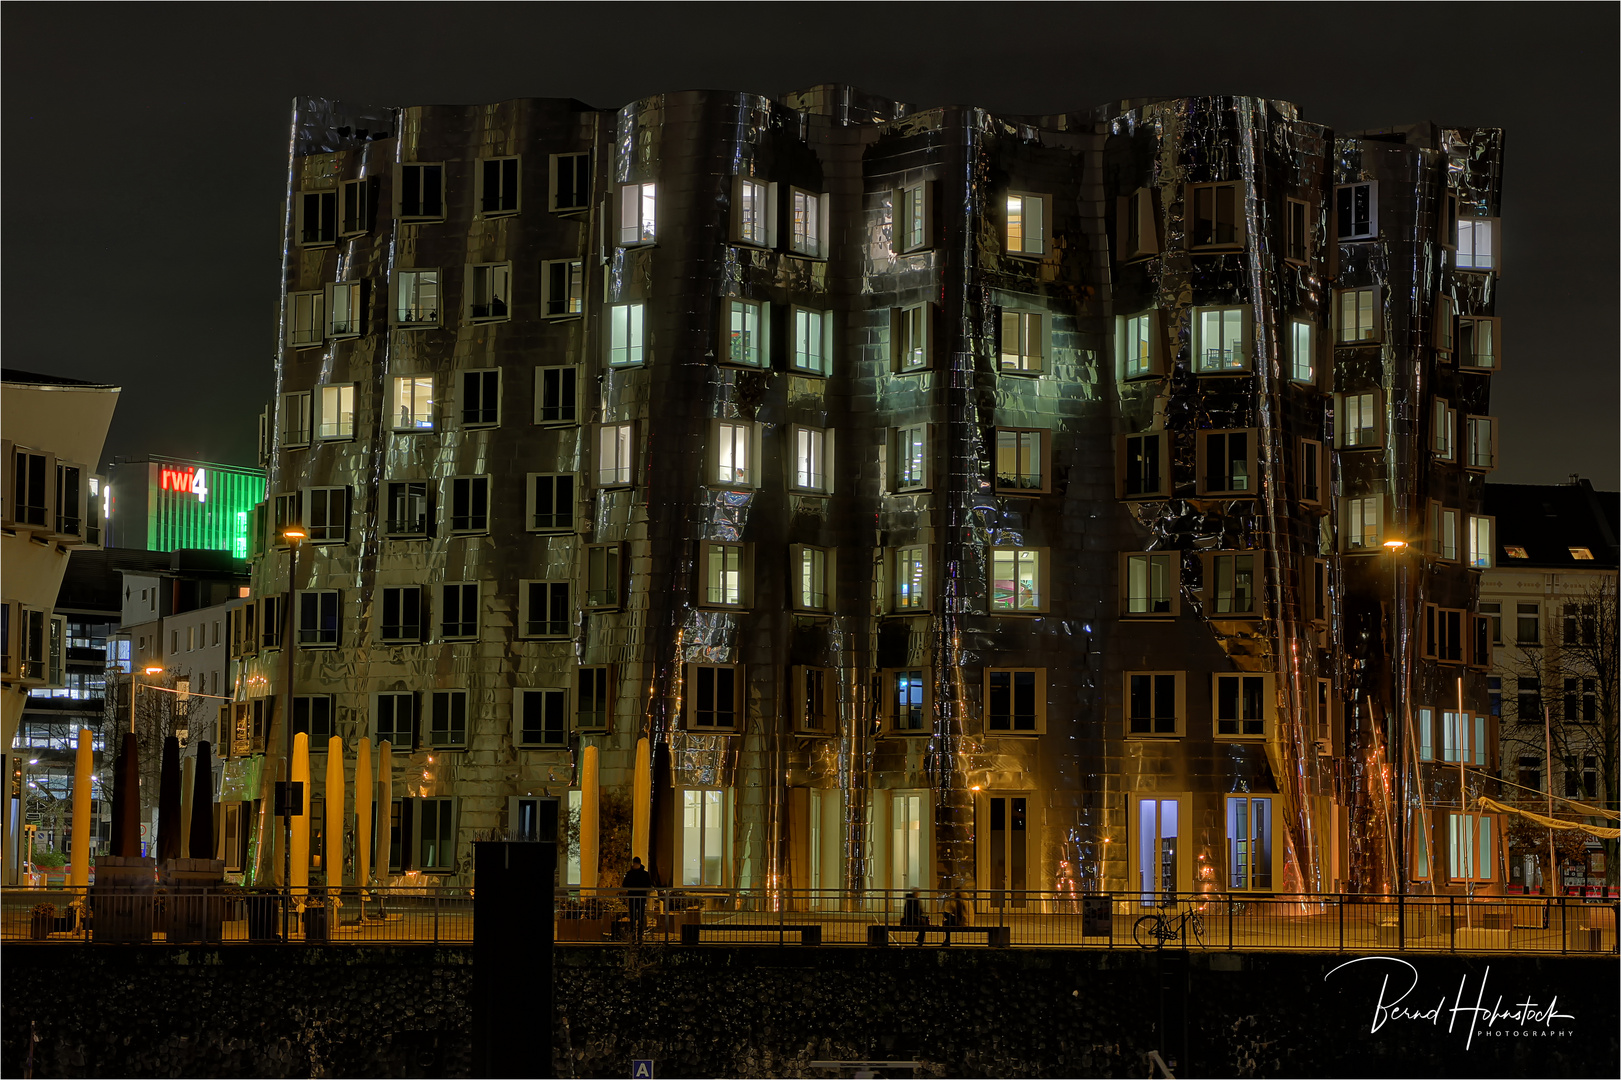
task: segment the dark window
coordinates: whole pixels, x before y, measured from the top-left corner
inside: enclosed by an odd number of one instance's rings
[[[576,395],[577,369],[573,367],[540,368],[540,396],[537,423],[575,423],[577,419]]]
[[[587,153],[555,155],[553,180],[554,196],[554,209],[561,211],[583,209],[589,206],[591,187],[591,155]]]
[[[1192,237],[1194,246],[1225,245],[1237,243],[1239,238],[1238,217],[1241,209],[1236,184],[1201,185],[1193,189],[1193,210]]]
[[[1125,436],[1124,443],[1124,496],[1129,497],[1161,494],[1163,492],[1161,467],[1163,436],[1159,434]]]
[[[337,193],[332,191],[302,193],[301,243],[306,244],[333,243],[337,237]]]
[[[1217,734],[1225,736],[1259,736],[1265,733],[1264,723],[1266,714],[1265,677],[1256,675],[1218,675],[1216,681],[1216,700]]]
[[[924,711],[925,697],[924,670],[904,670],[895,672],[893,676],[893,724],[896,731],[924,731]]]
[[[442,585],[442,610],[441,637],[447,639],[476,637],[478,633],[478,623],[479,585],[475,582]]]
[[[462,422],[466,425],[492,425],[498,423],[500,374],[497,369],[464,372],[462,384]]]
[[[989,676],[988,729],[992,731],[1036,731],[1038,726],[1039,706],[1037,694],[1038,674],[1035,670],[992,670]]]
[[[569,584],[565,582],[526,582],[525,613],[523,631],[525,637],[567,637],[570,631],[572,609],[570,603]]]
[[[1308,206],[1302,202],[1291,200],[1287,203],[1287,238],[1286,259],[1305,262],[1309,253]]]
[[[533,529],[569,529],[573,528],[574,480],[573,475],[536,475],[534,479],[533,506]]]
[[[339,593],[335,591],[306,591],[298,594],[298,645],[303,646],[334,646],[338,643],[339,623]]]
[[[620,550],[618,545],[595,545],[587,548],[587,588],[586,605],[592,607],[615,607],[619,602],[620,578]]]
[[[411,693],[386,693],[377,695],[374,719],[374,730],[377,741],[389,741],[392,747],[409,750],[413,746],[415,722],[415,699]]]
[[[1342,240],[1363,239],[1372,237],[1373,207],[1373,186],[1370,182],[1341,186],[1336,191],[1337,237]]]
[[[826,670],[818,667],[805,667],[800,669],[799,695],[800,699],[800,721],[803,731],[824,731],[826,714]]]
[[[1527,724],[1543,722],[1540,694],[1540,679],[1536,677],[1519,676],[1517,680],[1517,695],[1516,705],[1518,722]]]
[[[1253,493],[1255,489],[1250,462],[1250,432],[1219,432],[1205,434],[1205,493]]]
[[[299,696],[293,699],[293,729],[295,733],[306,733],[310,738],[310,749],[317,752],[326,750],[326,742],[332,735],[333,698],[329,695]]]
[[[1135,734],[1177,734],[1176,699],[1176,676],[1172,674],[1131,674],[1129,678],[1128,708],[1129,730]]]
[[[519,159],[515,157],[481,161],[481,182],[480,205],[481,212],[487,214],[513,212],[518,209],[519,182]]]
[[[577,706],[576,723],[578,728],[586,730],[605,730],[609,723],[609,668],[605,666],[579,668],[577,675]]]
[[[451,528],[453,532],[486,532],[489,526],[488,503],[488,477],[459,477],[452,480]]]
[[[425,622],[424,618],[423,591],[420,586],[383,588],[381,638],[386,641],[418,642],[423,639]]]
[[[520,691],[519,742],[528,745],[565,746],[567,736],[566,691],[559,689]]]
[[[442,690],[432,692],[430,724],[430,744],[435,747],[461,746],[466,744],[467,722],[467,692],[463,690]]]
[[[402,218],[441,218],[443,214],[443,165],[407,164],[401,166],[400,214]]]
[[[1517,645],[1540,645],[1540,609],[1537,603],[1520,603],[1516,605],[1517,615]]]
[[[418,481],[403,482],[389,482],[387,489],[388,494],[386,532],[394,536],[426,536],[429,521],[428,488],[426,482]]]
[[[695,687],[694,714],[695,726],[701,728],[736,729],[736,672],[735,668],[698,665],[694,670]]]

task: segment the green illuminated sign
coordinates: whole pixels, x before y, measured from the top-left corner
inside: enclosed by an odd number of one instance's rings
[[[182,548],[229,551],[236,558],[248,557],[250,511],[264,499],[265,481],[262,471],[198,463],[175,464],[152,462],[148,469],[147,500],[147,549],[169,551]]]

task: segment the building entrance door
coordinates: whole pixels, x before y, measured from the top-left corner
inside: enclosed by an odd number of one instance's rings
[[[985,797],[981,886],[990,891],[989,901],[992,907],[1025,908],[1029,902],[1028,891],[1030,887],[1029,816],[1032,801],[1028,795],[998,794]]]
[[[1173,893],[1184,888],[1185,860],[1180,843],[1182,799],[1174,798],[1139,798],[1136,807],[1136,861],[1135,870],[1141,903],[1148,906],[1155,902],[1155,894]]]

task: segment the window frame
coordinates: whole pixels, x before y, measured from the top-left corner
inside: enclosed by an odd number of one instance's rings
[[[445,162],[410,161],[397,163],[395,167],[394,188],[394,216],[401,224],[445,221],[446,196],[445,173]],[[406,204],[407,174],[409,170],[422,170],[417,193],[418,212],[412,215],[405,212]],[[425,183],[430,174],[429,170],[437,170],[437,213],[426,212],[429,185]]]
[[[498,367],[462,369],[456,381],[457,397],[456,413],[460,427],[464,429],[496,428],[500,426],[503,385],[502,370]],[[490,394],[492,381],[494,401],[493,407],[485,400]],[[476,412],[478,418],[469,420],[469,412]],[[476,409],[470,399],[477,396]],[[477,392],[470,392],[476,383]]]
[[[328,741],[336,731],[334,694],[300,694],[292,697],[291,723],[294,734],[303,733],[308,737],[308,749],[310,753],[325,753],[328,748]],[[315,715],[318,711],[324,713],[324,722],[317,728]]]
[[[337,649],[342,639],[343,610],[341,591],[332,589],[303,589],[295,591],[296,613],[294,632],[297,646],[302,649]],[[314,599],[314,624],[308,626],[306,616],[310,610],[309,599]],[[330,614],[330,628],[327,622]]]
[[[1332,317],[1335,345],[1342,347],[1356,347],[1383,343],[1382,288],[1378,284],[1351,288],[1339,288],[1332,291],[1333,308]],[[1356,297],[1355,308],[1356,318],[1353,324],[1347,318],[1347,301]],[[1364,296],[1368,297],[1367,312],[1369,321],[1365,330],[1362,322],[1363,306],[1360,299]]]
[[[793,254],[820,260],[828,259],[828,213],[830,209],[830,199],[827,193],[813,193],[807,189],[790,186],[787,204],[789,225],[788,236],[788,250]],[[800,230],[797,208],[802,196],[808,206],[815,206],[815,221],[812,229]],[[801,241],[801,234],[811,237],[808,241]]]
[[[608,325],[603,337],[604,360],[609,369],[625,369],[645,366],[647,359],[645,305],[641,300],[607,304],[606,320]],[[623,317],[623,347],[615,344],[616,336],[620,334],[618,323]]]
[[[512,710],[512,737],[514,748],[561,750],[569,746],[572,727],[569,694],[567,688],[545,687],[523,687],[514,690]],[[528,724],[529,703],[538,698],[542,716],[538,738],[528,737],[532,731]]]
[[[515,155],[478,157],[475,163],[476,187],[476,218],[491,219],[514,216],[521,212],[523,181],[522,157]],[[495,166],[494,174],[497,186],[493,199],[498,205],[491,207],[492,195],[489,189],[492,175],[491,166]]]
[[[1457,363],[1460,370],[1481,371],[1494,373],[1501,370],[1502,358],[1501,317],[1474,315],[1463,315],[1458,318]],[[1483,355],[1478,348],[1480,336],[1478,328],[1483,326],[1489,329],[1491,352]],[[1490,356],[1489,362],[1481,363],[1478,358],[1484,355]],[[1466,336],[1468,340],[1468,348],[1464,347]]]
[[[313,406],[313,390],[283,392],[278,413],[278,436],[282,450],[311,446],[314,433]],[[288,423],[289,418],[297,418],[298,428],[291,428]]]
[[[365,281],[360,278],[327,283],[324,287],[324,308],[323,333],[326,340],[342,340],[358,338],[365,334]],[[345,297],[344,304],[349,310],[349,318],[340,329],[338,319],[338,299],[340,295]]]
[[[349,538],[352,509],[352,492],[348,486],[328,486],[305,487],[301,489],[301,523],[306,530],[307,542],[313,545],[346,544]],[[318,505],[324,505],[324,524],[318,528],[315,511]],[[333,497],[336,492],[339,505],[338,522],[333,521]]]
[[[1496,814],[1478,814],[1448,810],[1447,815],[1448,880],[1454,882],[1488,883],[1495,881],[1497,846],[1502,843]]]
[[[428,640],[430,623],[428,599],[423,585],[380,586],[377,615],[377,641],[390,645],[421,644]],[[416,613],[414,622],[405,621],[404,601],[406,594],[416,594]],[[392,593],[392,603],[396,609],[396,623],[390,624],[388,613]]]
[[[449,582],[441,581],[437,586],[438,602],[436,606],[436,641],[449,643],[477,642],[481,638],[483,589],[480,581],[463,581]],[[469,598],[471,597],[471,624],[467,620]],[[449,621],[453,613],[457,616],[456,621]]]
[[[1249,305],[1211,305],[1194,308],[1191,313],[1190,334],[1194,373],[1201,376],[1241,376],[1253,373],[1254,342],[1253,337],[1253,313]],[[1221,316],[1223,342],[1228,340],[1225,334],[1227,315],[1237,312],[1239,320],[1238,348],[1242,350],[1241,363],[1228,364],[1226,360],[1227,348],[1216,349],[1223,355],[1218,367],[1209,366],[1208,353],[1204,340],[1206,316],[1217,314]]]
[[[1448,399],[1434,398],[1432,402],[1430,421],[1430,451],[1437,460],[1454,464],[1458,459],[1457,420],[1458,414],[1456,409],[1451,408]]]
[[[1383,537],[1386,518],[1385,497],[1382,493],[1368,493],[1360,495],[1342,497],[1340,501],[1340,551],[1348,554],[1355,553],[1378,554],[1382,552]],[[1373,513],[1373,537],[1369,539],[1368,532],[1367,509],[1371,506]],[[1360,529],[1353,527],[1360,524]]]
[[[1323,444],[1320,440],[1301,438],[1297,440],[1297,470],[1298,500],[1302,505],[1320,509],[1326,506],[1329,500],[1329,484],[1328,461]]]
[[[789,695],[793,705],[793,733],[801,737],[833,737],[838,735],[837,716],[838,668],[814,665],[792,665],[790,675],[791,680]],[[813,682],[819,684],[814,694],[809,691]]]
[[[713,540],[699,541],[698,576],[696,606],[705,609],[739,611],[749,610],[753,605],[753,544],[745,542]],[[735,599],[728,599],[729,592],[725,584],[716,585],[713,578],[717,574],[736,573]],[[735,568],[728,566],[735,560]]]
[[[1230,620],[1247,620],[1263,618],[1268,565],[1264,551],[1255,549],[1230,549],[1201,552],[1204,574],[1200,592],[1204,616],[1209,619]],[[1234,598],[1240,595],[1236,587],[1239,565],[1237,559],[1252,558],[1251,573],[1251,601],[1247,611],[1218,611],[1217,574],[1218,562],[1231,559],[1234,578]]]
[[[887,549],[886,567],[889,571],[889,585],[886,606],[889,614],[900,615],[922,614],[932,610],[932,561],[929,543],[919,542],[910,544],[900,544]],[[916,595],[912,603],[902,603],[902,569],[907,566],[920,566],[921,570],[914,577]],[[908,553],[918,553],[915,561]]]
[[[1355,450],[1383,450],[1385,443],[1386,415],[1384,394],[1381,388],[1370,387],[1351,391],[1343,391],[1336,394],[1334,400],[1334,424],[1335,448],[1342,451]],[[1373,425],[1359,424],[1353,428],[1347,425],[1350,413],[1349,404],[1354,398],[1357,402],[1357,420],[1363,419],[1362,401],[1367,401],[1367,414],[1373,418]],[[1365,436],[1363,432],[1372,432]]]
[[[1295,317],[1289,320],[1290,374],[1288,380],[1296,384],[1316,386],[1320,378],[1320,366],[1318,362],[1318,345],[1317,324],[1312,320]],[[1302,329],[1306,331],[1305,357],[1306,367],[1303,374],[1302,367],[1300,333]]]
[[[553,321],[576,319],[584,316],[586,284],[583,268],[584,260],[579,258],[567,259],[550,259],[541,261],[541,318]],[[557,268],[562,268],[561,276],[557,272]],[[561,282],[561,294],[557,289]]]
[[[295,197],[296,218],[294,232],[295,246],[305,249],[321,249],[335,246],[338,239],[340,226],[339,193],[336,188],[300,190]],[[316,223],[313,227],[318,234],[311,239],[310,215],[312,203],[315,208]]]
[[[1185,737],[1187,722],[1186,695],[1186,672],[1178,670],[1127,670],[1122,672],[1121,720],[1124,737],[1129,740],[1161,740]],[[1132,680],[1135,676],[1149,678],[1150,710],[1148,715],[1140,718],[1133,715]],[[1157,680],[1166,676],[1173,680],[1172,687],[1172,730],[1153,730],[1165,717],[1158,715],[1163,685]],[[1133,730],[1138,718],[1147,721],[1148,730]]]
[[[595,425],[591,447],[593,460],[591,472],[594,488],[626,488],[635,486],[637,478],[637,421],[606,422]],[[612,467],[606,471],[603,464],[604,439],[613,432],[614,457]],[[626,448],[626,456],[622,461],[619,455],[620,448]]]
[[[655,245],[657,241],[657,184],[654,180],[620,183],[615,198],[615,227],[616,247],[627,248]],[[627,226],[626,219],[633,212],[635,221]]]
[[[890,447],[893,464],[889,471],[892,490],[897,493],[927,491],[932,487],[933,473],[932,452],[933,448],[932,425],[925,422],[898,426],[890,429]],[[920,465],[921,477],[913,477],[910,470],[910,454],[903,454],[903,450],[918,443],[922,446]],[[918,436],[917,443],[912,442],[913,433]]]
[[[440,327],[444,318],[443,271],[437,267],[405,267],[396,269],[390,280],[390,327],[395,330],[435,329]],[[408,311],[405,305],[403,288],[407,279],[431,279],[433,302],[431,314],[421,318],[406,318]],[[412,289],[413,298],[424,291],[420,284],[413,284]],[[418,311],[418,302],[414,298],[409,314]]]
[[[1003,253],[1009,257],[1027,259],[1045,259],[1052,249],[1052,195],[1011,189],[1006,191],[1001,202]],[[1035,245],[1031,247],[1031,238],[1026,235],[1025,224],[1031,200],[1039,207],[1039,236],[1035,238]],[[1019,200],[1020,239],[1018,248],[1014,246],[1014,215],[1013,202]]]
[[[386,502],[384,509],[382,535],[388,539],[408,539],[427,538],[431,533],[434,520],[434,510],[431,483],[426,480],[392,479],[384,481],[383,491]],[[419,487],[420,492],[403,491],[398,494],[408,503],[416,496],[421,500],[420,528],[402,529],[397,527],[407,523],[393,517],[396,495],[395,486],[407,487],[412,485]]]
[[[933,694],[932,668],[927,662],[915,665],[881,669],[881,688],[883,695],[881,713],[884,735],[904,737],[927,737],[933,734],[932,714]],[[918,705],[918,726],[900,727],[899,689],[898,680],[902,677],[909,677],[916,673],[921,693]]]
[[[763,463],[761,425],[748,420],[713,419],[710,423],[710,448],[708,454],[708,486],[734,490],[753,490],[763,486],[762,467]],[[744,457],[744,464],[739,468],[736,463],[740,446]],[[729,459],[733,464],[723,464]]]
[[[515,637],[519,640],[533,641],[552,640],[570,640],[574,635],[573,583],[568,580],[538,579],[522,579],[518,582],[519,602]],[[563,619],[549,618],[536,619],[534,609],[537,593],[542,593],[548,616],[556,614],[558,606],[558,597],[561,592]]]
[[[626,590],[624,544],[615,542],[582,545],[580,557],[585,565],[581,576],[586,586],[580,599],[582,608],[601,611],[618,610],[623,603]],[[595,574],[594,555],[597,551],[602,553],[602,568],[604,577],[613,576],[612,590],[592,588],[598,582]],[[599,599],[592,599],[600,593],[609,593]]]
[[[424,726],[427,737],[426,746],[435,751],[467,750],[469,743],[471,710],[469,706],[470,692],[463,688],[436,688],[428,692],[428,723]],[[458,740],[457,735],[458,727],[461,732]],[[442,718],[445,722],[442,728],[440,722]]]
[[[492,515],[492,477],[488,474],[463,474],[447,477],[449,497],[444,500],[445,527],[444,534],[450,536],[466,536],[487,535],[490,531],[490,523]],[[465,485],[466,512],[458,515],[457,504],[463,497],[460,488]],[[482,492],[482,513],[475,509]]]
[[[834,429],[792,423],[788,429],[788,442],[791,449],[791,460],[789,468],[789,490],[805,494],[825,496],[833,494],[834,440]],[[808,463],[811,467],[808,472],[804,466]]]
[[[580,732],[606,732],[611,730],[613,722],[613,702],[614,682],[612,665],[577,665],[573,682],[573,692],[570,704],[573,730]],[[600,722],[585,719],[587,703],[596,703],[601,697]],[[587,688],[587,680],[592,684]]]
[[[733,177],[729,218],[731,243],[762,249],[771,249],[777,246],[776,226],[777,210],[777,184],[754,177],[738,174]],[[755,220],[752,224],[745,219],[745,201],[759,202],[754,214]]]
[[[1130,194],[1116,196],[1116,261],[1124,263],[1160,254],[1159,219],[1156,202],[1157,191],[1152,185],[1135,188]]]
[[[548,158],[548,211],[555,214],[571,214],[589,210],[592,204],[594,172],[592,165],[592,150],[549,154]],[[573,162],[581,158],[585,159],[585,178],[587,182],[583,194],[575,192],[576,201],[565,205],[560,200],[562,170],[565,162]],[[576,163],[573,169],[573,186],[578,186],[580,171]]]
[[[1237,499],[1258,497],[1260,484],[1259,466],[1259,429],[1237,429],[1202,430],[1198,432],[1197,455],[1196,493],[1199,498]],[[1218,488],[1210,486],[1211,444],[1218,437],[1222,439],[1224,448],[1228,447],[1232,436],[1245,436],[1246,453],[1244,457],[1245,487],[1233,486],[1238,474],[1229,468],[1235,460],[1225,448],[1222,459],[1229,463],[1222,476],[1229,486]]]
[[[1241,742],[1267,739],[1276,726],[1276,707],[1275,674],[1268,672],[1211,672],[1211,709],[1212,737],[1217,741],[1230,741]],[[1245,714],[1245,694],[1250,680],[1259,680],[1261,691],[1261,716],[1255,719]],[[1224,684],[1238,684],[1237,705],[1240,715],[1229,718],[1222,717],[1222,697]],[[1223,724],[1237,725],[1237,730],[1223,731]],[[1245,730],[1251,725],[1258,725],[1260,730]]]
[[[696,734],[742,734],[747,723],[747,697],[744,665],[736,663],[703,663],[689,662],[685,665],[683,695],[683,726],[686,731]],[[709,710],[716,718],[716,722],[708,724],[700,723],[700,703],[703,692],[703,672],[731,671],[732,692],[731,724],[725,725],[718,722],[725,711],[720,708],[718,675],[710,677],[716,685],[711,685],[709,692],[715,699],[715,706]]]
[[[1116,316],[1116,356],[1120,381],[1162,377],[1165,372],[1163,318],[1159,308],[1152,308],[1135,314]],[[1134,356],[1134,346],[1143,342],[1132,329],[1137,320],[1146,320],[1147,357]],[[1140,362],[1141,368],[1133,370]]]
[[[1466,471],[1484,473],[1493,471],[1497,468],[1499,428],[1496,416],[1482,414],[1465,414],[1464,435],[1462,450],[1463,464]],[[1478,458],[1476,428],[1484,425],[1488,431],[1487,448],[1488,458],[1483,462]]]
[[[513,285],[512,262],[496,262],[467,264],[464,277],[463,304],[463,318],[468,324],[481,325],[511,321],[513,302],[512,293]],[[481,294],[488,298],[483,306],[476,302]],[[500,312],[494,310],[496,303],[503,305]],[[486,310],[482,313],[478,313],[481,306]]]
[[[1428,508],[1425,553],[1435,560],[1446,562],[1459,562],[1461,557],[1461,547],[1465,538],[1462,531],[1463,512],[1460,508],[1446,506],[1438,500],[1428,500]],[[1450,522],[1450,548],[1447,542]]]
[[[788,328],[790,339],[787,351],[788,368],[798,374],[825,378],[831,376],[832,371],[834,338],[833,329],[834,313],[830,310],[812,308],[801,305],[789,305]],[[801,334],[801,319],[816,320],[817,330],[815,336],[820,366],[810,366],[802,359],[812,355],[799,349],[801,342],[810,340],[810,335]]]
[[[1294,265],[1305,266],[1310,264],[1315,253],[1315,214],[1311,203],[1302,199],[1285,197],[1285,232],[1284,263]],[[1297,207],[1299,220],[1297,225]]]
[[[393,748],[409,752],[417,745],[420,728],[416,693],[411,691],[380,691],[371,695],[370,729],[372,737],[379,742],[388,741]],[[408,737],[404,743],[396,743],[393,737],[400,733],[399,713],[401,700],[406,702]],[[389,737],[385,739],[383,729],[379,722],[385,710],[382,706],[383,699],[387,699],[391,702],[388,709],[390,724],[388,729]]]
[[[287,293],[287,346],[295,351],[323,347],[325,343],[326,320],[325,287],[315,290],[305,290]]]
[[[987,552],[986,613],[995,616],[1031,616],[1045,614],[1051,610],[1051,554],[1049,548],[1012,545],[990,545]],[[998,602],[996,584],[1000,570],[998,563],[1006,561],[1008,556],[1012,556],[1012,580],[1016,591],[1020,580],[1021,564],[1032,561],[1035,565],[1036,592],[1028,604],[1015,592],[1011,597],[1011,602]]]
[[[993,490],[999,495],[1014,497],[1035,497],[1052,493],[1052,432],[1042,428],[1023,428],[996,426],[992,432],[991,478]],[[1004,434],[1013,436],[1016,444],[1013,451],[1016,459],[1023,459],[1023,436],[1035,436],[1036,445],[1034,459],[1037,472],[1034,486],[1022,483],[1025,476],[1017,462],[1011,476],[1014,481],[1011,485],[1004,482],[1005,475],[1002,469]]]
[[[1379,194],[1377,180],[1358,180],[1334,185],[1335,240],[1339,243],[1349,243],[1375,241],[1379,240]],[[1367,220],[1359,230],[1355,205],[1350,199],[1354,199],[1354,193],[1356,189],[1367,189]]]
[[[997,369],[999,373],[1022,375],[1041,375],[1046,369],[1050,346],[1051,318],[1047,313],[1003,306],[999,311]],[[1010,322],[1015,351],[1009,352]]]
[[[891,373],[898,375],[915,374],[931,370],[934,366],[934,305],[932,300],[891,308],[890,347]]]
[[[892,250],[899,256],[933,248],[934,233],[933,210],[933,183],[926,179],[895,187],[892,196]]]
[[[759,370],[770,370],[773,365],[771,345],[771,303],[766,300],[757,300],[729,295],[722,306],[724,323],[720,333],[720,348],[717,352],[717,364]],[[745,327],[742,333],[748,333],[748,325],[751,314],[756,329],[757,347],[738,349],[733,329],[740,315]]]
[[[1116,498],[1123,500],[1164,500],[1170,495],[1170,472],[1167,454],[1167,432],[1159,429],[1116,435]],[[1134,476],[1143,472],[1136,463],[1146,461],[1148,456],[1134,451],[1134,444],[1151,445],[1155,446],[1153,477],[1157,483],[1150,490],[1146,477]]]
[[[1184,210],[1187,227],[1187,247],[1189,251],[1228,251],[1243,250],[1247,244],[1244,185],[1238,180],[1223,180],[1187,184],[1184,196]],[[1233,236],[1229,239],[1220,239],[1218,231],[1221,225],[1218,208],[1219,194],[1222,190],[1230,191],[1233,198]],[[1201,193],[1211,191],[1210,239],[1197,239],[1197,231],[1204,219],[1199,217],[1199,204]]]
[[[558,533],[573,534],[576,529],[576,510],[578,495],[578,474],[563,472],[559,473],[527,473],[525,482],[526,498],[525,519],[527,532],[538,533]],[[547,516],[552,519],[552,524],[541,525],[539,521],[540,487],[542,480],[552,480],[549,502],[553,509]],[[555,520],[561,515],[557,509],[559,480],[568,480],[567,503],[567,523],[559,523]]]
[[[1119,567],[1119,614],[1121,618],[1137,621],[1175,618],[1180,615],[1182,553],[1176,550],[1143,552],[1121,552]],[[1145,578],[1144,611],[1133,611],[1134,596],[1133,591],[1134,570],[1133,563],[1142,563]],[[1162,576],[1167,587],[1167,595],[1159,597],[1154,594],[1154,567],[1157,563],[1163,566]],[[1161,603],[1166,604],[1166,611],[1154,611],[1154,606]]]
[[[365,234],[371,231],[375,208],[376,176],[340,181],[338,188],[338,238],[345,239]]]
[[[1273,842],[1275,819],[1274,802],[1280,797],[1269,793],[1240,792],[1226,795],[1223,801],[1223,824],[1225,864],[1223,878],[1229,892],[1247,894],[1269,894],[1275,892],[1274,882],[1277,878],[1277,845]],[[1256,804],[1265,804],[1265,838],[1259,838],[1261,828]],[[1240,837],[1233,836],[1235,817],[1243,818],[1246,836]],[[1243,871],[1242,879],[1235,872],[1242,861]],[[1260,865],[1263,859],[1266,864],[1264,868]]]
[[[319,403],[315,435],[317,441],[324,442],[353,440],[355,436],[355,415],[356,383],[337,383],[319,385]],[[328,416],[333,407],[330,403],[331,398],[336,398],[336,412],[340,419],[329,423]]]
[[[1047,731],[1046,667],[996,667],[986,666],[982,681],[984,729],[986,735],[992,737],[1031,737],[1045,735]],[[1033,674],[1032,690],[1034,710],[1029,727],[1018,727],[1016,675]],[[992,703],[997,692],[994,684],[998,675],[1007,675],[1008,710],[1006,727],[1001,727],[996,724],[998,714],[994,711]]]
[[[833,613],[835,603],[835,587],[837,575],[837,548],[803,544],[790,544],[789,549],[789,592],[792,608],[795,612],[811,615],[824,615]],[[806,593],[804,586],[805,556],[819,554],[822,558],[821,576],[823,585],[820,604],[814,602],[815,593]]]
[[[533,415],[532,422],[536,427],[577,427],[580,421],[579,386],[582,380],[580,370],[575,364],[543,365],[535,367]],[[548,383],[555,383],[556,404],[548,406],[547,401],[554,388]],[[547,416],[548,410],[556,411],[557,416]]]
[[[1500,274],[1502,268],[1501,219],[1495,216],[1469,215],[1460,214],[1458,221],[1458,243],[1454,256],[1453,268],[1455,272]],[[1486,225],[1488,251],[1483,264],[1474,252],[1476,226]]]

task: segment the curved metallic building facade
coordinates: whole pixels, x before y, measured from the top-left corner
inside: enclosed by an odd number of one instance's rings
[[[234,757],[258,873],[268,873],[276,829],[265,813],[284,725],[392,744],[394,778],[379,788],[377,880],[470,882],[472,839],[527,835],[572,808],[634,807],[656,878],[675,885],[838,890],[976,887],[1017,908],[1057,902],[1024,893],[1385,890],[1421,847],[1425,882],[1455,888],[1430,838],[1457,834],[1441,815],[1495,763],[1444,756],[1441,709],[1470,714],[1448,732],[1494,731],[1474,639],[1479,501],[1492,446],[1487,397],[1500,334],[1492,310],[1497,234],[1501,132],[1424,127],[1341,138],[1284,102],[1228,97],[1144,101],[1039,118],[910,106],[824,85],[775,100],[743,93],[668,93],[607,112],[562,99],[375,110],[300,98],[291,129],[277,397],[264,421],[271,496],[257,516],[256,623],[238,625]],[[651,790],[632,792],[642,739],[651,749]],[[599,789],[580,774],[584,746],[597,747]],[[353,861],[352,836],[326,860],[329,876]],[[292,572],[284,526],[308,529]]]

